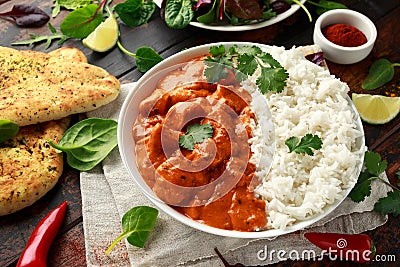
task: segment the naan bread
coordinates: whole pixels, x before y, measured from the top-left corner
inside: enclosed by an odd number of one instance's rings
[[[45,122],[33,125],[22,126],[16,136],[0,144],[0,216],[9,214],[31,205],[52,189],[57,182],[63,171],[63,154],[58,152],[47,143],[47,140],[52,140],[57,144],[69,125],[69,116],[60,120]],[[78,49],[69,47],[64,47],[49,53],[52,57],[67,61],[83,62],[87,62],[86,56]],[[29,58],[38,52],[28,51],[20,51],[19,54]],[[11,77],[17,77],[12,72],[5,74]],[[1,93],[3,96],[3,87],[1,87]],[[30,86],[31,90],[35,86]]]
[[[47,143],[47,139],[57,143],[64,133],[69,124],[69,118],[65,118],[57,121],[53,121],[27,126],[21,127],[17,135],[13,138],[5,142],[0,144],[0,216],[9,214],[31,205],[53,188],[57,182],[63,171],[63,154],[58,152]]]
[[[78,59],[82,56],[85,61],[85,56],[75,54],[67,49],[53,52],[49,54],[35,51],[22,51],[0,46],[0,119],[9,119],[21,126],[60,119],[72,114],[87,112],[109,103],[118,96],[120,85],[119,81],[103,69],[89,64]]]

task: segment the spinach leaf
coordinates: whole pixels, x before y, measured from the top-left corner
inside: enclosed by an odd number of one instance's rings
[[[93,2],[91,1],[93,0],[55,0],[52,13],[52,17],[56,17],[59,13],[62,7],[66,9],[74,10],[85,6]]]
[[[153,229],[158,215],[158,210],[154,208],[146,206],[137,206],[125,213],[122,219],[122,228],[123,232],[119,235],[107,249],[105,254],[109,254],[115,245],[121,240],[126,237],[128,241],[131,245],[143,248],[146,241],[150,233]]]
[[[39,8],[35,6],[24,4],[14,5],[11,11],[3,13],[0,13],[0,18],[6,19],[13,20],[17,26],[24,27],[39,27],[47,23],[51,19],[44,11]]]
[[[176,29],[181,29],[185,27],[190,23],[194,16],[194,12],[192,8],[192,5],[191,0],[168,0],[166,4],[165,11],[165,21],[167,25],[171,28]]]
[[[60,25],[60,29],[63,34],[75,38],[82,39],[88,36],[103,20],[103,14],[99,10],[99,6],[96,4],[91,4],[75,10],[68,14]]]
[[[131,26],[139,26],[143,24],[148,22],[155,10],[155,3],[151,1],[149,2],[141,0],[127,0],[126,2],[120,3],[116,5],[114,9],[120,18],[126,25]]]
[[[337,9],[348,9],[346,8],[348,7],[343,4],[337,2],[324,0],[321,0],[317,3],[309,0],[305,0],[308,1],[306,2],[315,6],[316,6],[316,13],[319,15],[327,11]]]
[[[139,71],[142,72],[146,72],[158,63],[162,61],[163,59],[156,51],[149,47],[143,46],[145,47],[140,47],[136,50],[136,54],[130,52],[122,46],[122,45],[118,40],[117,44],[120,50],[124,53],[136,59],[136,65]]]
[[[400,63],[393,63],[386,59],[382,58],[374,62],[371,66],[369,70],[369,72],[362,84],[362,88],[365,90],[372,90],[376,89],[385,84],[393,79],[394,75],[394,67],[396,66],[400,66]]]
[[[218,21],[220,5],[221,5],[221,1],[217,0],[215,0],[211,9],[205,14],[198,17],[197,16],[197,21],[201,23],[207,24],[211,24],[216,22]],[[215,3],[219,2],[218,5]]]
[[[0,120],[0,143],[1,143],[13,137],[18,133],[19,129],[19,125],[9,120]]]
[[[150,69],[155,65],[163,60],[163,59],[156,51],[149,47],[139,47],[136,51],[136,67],[137,65],[139,71],[144,72],[148,71]]]
[[[51,141],[49,141],[50,145],[57,149],[66,153],[67,155],[67,161],[70,166],[81,171],[86,171],[92,169],[106,157],[117,144],[117,122],[109,119],[91,118],[80,121],[67,130],[57,144],[55,144]]]

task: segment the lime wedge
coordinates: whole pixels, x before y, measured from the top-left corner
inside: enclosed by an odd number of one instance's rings
[[[400,110],[400,97],[388,97],[380,95],[359,94],[353,93],[352,96],[352,100],[358,111],[362,120],[371,124],[383,124],[388,122],[395,118],[399,114]]]
[[[114,16],[109,16],[105,21],[98,25],[96,29],[89,35],[84,39],[82,41],[83,44],[94,51],[100,52],[104,52],[109,50],[114,47],[117,42],[119,33],[118,24]]]

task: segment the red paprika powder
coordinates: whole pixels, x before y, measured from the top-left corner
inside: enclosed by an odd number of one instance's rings
[[[346,24],[333,24],[327,26],[322,29],[322,32],[327,39],[332,42],[338,45],[348,47],[354,47],[359,46],[366,43],[367,41],[366,37],[360,30],[353,26]]]

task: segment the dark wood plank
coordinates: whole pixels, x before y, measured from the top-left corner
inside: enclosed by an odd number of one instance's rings
[[[74,227],[67,232],[55,239],[49,252],[48,263],[48,267],[69,267],[73,266],[75,267],[86,266],[85,247],[85,242],[83,234],[83,224],[79,223]]]

